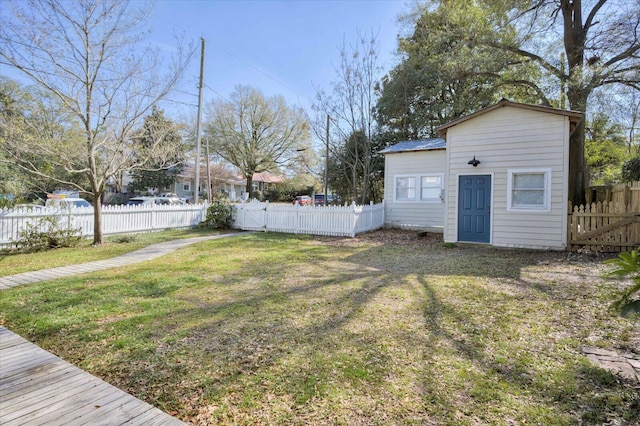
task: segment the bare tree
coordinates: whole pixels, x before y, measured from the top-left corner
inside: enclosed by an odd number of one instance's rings
[[[247,86],[238,86],[230,96],[230,100],[213,101],[207,107],[207,119],[205,123],[205,134],[210,142],[212,151],[239,169],[246,181],[246,190],[249,195],[252,190],[253,173],[278,171],[279,166],[287,163],[301,151],[310,148],[310,136],[307,118],[301,110],[288,107],[282,97],[278,96],[267,98],[258,90]]]
[[[181,76],[194,50],[186,49],[179,41],[176,54],[165,64],[158,50],[141,44],[146,34],[140,27],[151,11],[149,3],[118,0],[26,0],[6,2],[4,6],[12,12],[11,19],[4,19],[0,28],[0,63],[14,68],[57,98],[68,113],[73,116],[83,135],[80,144],[70,145],[68,141],[53,138],[48,140],[5,140],[1,147],[6,153],[5,158],[31,174],[48,178],[52,177],[48,170],[31,161],[22,153],[29,152],[45,156],[53,167],[60,168],[72,175],[83,175],[88,182],[88,189],[72,181],[57,180],[62,184],[74,187],[92,196],[94,204],[94,244],[103,243],[101,199],[107,180],[123,172],[145,169],[175,157],[174,147],[170,147],[160,138],[145,148],[145,156],[133,155],[137,133],[142,131],[141,121],[155,104],[169,93]],[[161,70],[167,70],[163,76]]]
[[[332,156],[339,157],[339,162],[345,169],[343,174],[349,178],[353,200],[364,203],[368,197],[373,155],[372,142],[377,128],[374,112],[377,100],[375,88],[381,74],[381,68],[378,62],[379,46],[376,36],[373,32],[369,34],[358,34],[357,44],[349,45],[344,42],[340,52],[340,63],[336,68],[336,79],[332,82],[330,92],[317,91],[314,109],[318,115],[313,129],[319,138],[324,139],[326,130],[326,114],[331,117],[330,127],[332,138],[329,148]],[[351,138],[353,143],[347,143]]]

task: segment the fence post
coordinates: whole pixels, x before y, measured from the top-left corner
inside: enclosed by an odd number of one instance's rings
[[[269,230],[268,225],[268,213],[269,205],[269,201],[268,199],[265,203],[264,214],[263,223],[264,221],[264,230],[267,231]]]
[[[352,201],[351,207],[352,213],[351,236],[352,238],[355,237],[355,230],[357,222],[356,211],[356,205],[355,201]]]
[[[369,223],[367,228],[370,230],[372,227],[373,229],[374,219],[374,212],[373,205],[374,205],[373,201],[370,201],[369,208],[370,206],[369,215]]]
[[[631,203],[631,187],[628,185],[627,184],[624,188],[623,203],[624,206],[630,205]]]

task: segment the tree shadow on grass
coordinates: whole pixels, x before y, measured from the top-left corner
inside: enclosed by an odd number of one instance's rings
[[[42,339],[57,339],[71,347],[96,345],[94,359],[86,359],[94,373],[166,410],[179,412],[182,419],[195,418],[213,423],[287,423],[309,421],[370,424],[449,423],[497,422],[537,420],[551,424],[574,423],[578,417],[591,424],[614,416],[638,421],[637,415],[623,413],[634,406],[633,398],[623,397],[634,388],[588,365],[566,342],[546,341],[495,344],[513,333],[519,316],[505,304],[522,303],[527,315],[536,315],[530,310],[553,301],[566,274],[552,270],[564,254],[460,247],[452,250],[436,246],[329,247],[329,254],[315,246],[296,254],[294,263],[287,252],[270,255],[270,263],[257,265],[251,253],[238,259],[232,270],[219,279],[205,268],[187,276],[155,273],[153,263],[133,268],[143,272],[137,282],[126,282],[126,289],[117,290],[119,283],[125,284],[126,274],[104,287],[101,274],[91,274],[91,283],[80,277],[59,290],[74,295],[50,307],[45,304],[41,311],[53,316],[84,302],[88,312],[104,303],[127,302],[133,307],[123,307],[124,316],[96,321],[77,321],[68,329],[42,327]],[[266,250],[283,238],[268,235],[252,244],[256,250]],[[547,269],[545,279],[537,279],[528,270],[533,267]],[[306,262],[312,265],[304,270],[286,267]],[[175,267],[189,269],[187,260]],[[205,250],[193,256],[209,256]],[[87,358],[94,358],[90,348]]]
[[[501,330],[492,330],[492,335],[504,340],[498,343],[487,336],[486,324],[480,322],[487,317],[487,312],[476,315],[460,305],[452,302],[441,290],[432,277],[423,275],[418,278],[425,293],[424,312],[428,337],[424,343],[424,357],[428,366],[431,360],[446,369],[450,387],[459,389],[458,393],[442,393],[442,384],[429,368],[423,372],[423,398],[438,406],[442,422],[454,424],[469,422],[494,423],[499,419],[501,423],[515,422],[553,424],[603,424],[612,421],[621,421],[625,424],[638,424],[640,420],[638,384],[621,378],[594,366],[582,355],[565,343],[548,340],[542,335],[522,344],[511,344],[510,339],[516,333],[505,323]],[[561,326],[550,321],[543,326]],[[442,360],[449,360],[450,369]],[[492,309],[501,310],[500,306],[494,305]]]

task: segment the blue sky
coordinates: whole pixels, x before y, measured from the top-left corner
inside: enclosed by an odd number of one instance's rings
[[[198,1],[159,0],[147,24],[153,32],[148,40],[160,44],[175,45],[174,33],[183,35],[199,45],[200,36],[206,39],[204,101],[228,96],[237,84],[250,85],[259,89],[267,96],[282,94],[290,105],[294,104],[307,108],[318,87],[327,87],[335,77],[335,66],[339,61],[340,48],[343,42],[356,43],[358,31],[377,33],[380,44],[380,60],[386,71],[395,63],[396,38],[400,30],[397,17],[410,9],[405,0],[318,0],[284,1],[263,0],[243,1],[220,0]],[[199,71],[199,49],[179,90],[170,98],[191,104],[197,104],[197,83]],[[192,108],[174,102],[175,107],[185,110]]]

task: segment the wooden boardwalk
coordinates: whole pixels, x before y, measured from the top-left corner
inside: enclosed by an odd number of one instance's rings
[[[0,327],[0,426],[19,425],[185,425],[181,421],[62,360],[3,327]]]

